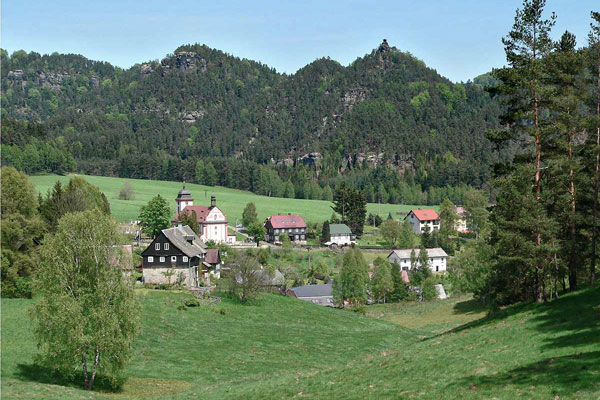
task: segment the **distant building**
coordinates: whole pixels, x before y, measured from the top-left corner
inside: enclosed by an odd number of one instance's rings
[[[272,243],[281,243],[280,238],[280,234],[287,234],[292,242],[299,244],[306,244],[306,224],[303,218],[295,214],[288,214],[286,215],[275,215],[267,218],[264,223],[264,226],[266,230],[265,237],[265,241]]]
[[[412,228],[414,232],[420,234],[424,232],[432,233],[435,230],[440,230],[440,218],[436,211],[430,208],[431,209],[415,209],[411,210],[405,218],[411,223]]]
[[[416,249],[407,249],[393,250],[388,256],[388,260],[392,265],[397,264],[402,271],[409,271],[411,267],[411,252],[414,250],[415,256],[418,260],[420,249],[416,248]],[[439,272],[446,271],[448,255],[442,248],[433,248],[427,249],[428,259],[429,257],[428,266],[432,272]]]
[[[221,267],[222,261],[221,263],[220,253],[218,249],[207,249],[204,260],[202,263],[202,271],[201,276],[205,279],[210,281],[211,276],[219,280],[220,276]]]
[[[307,285],[295,287],[289,290],[288,294],[292,296],[305,301],[309,301],[315,304],[333,307],[334,305],[333,301],[332,286],[332,281],[326,284],[311,285]]]
[[[466,209],[464,207],[458,206],[456,209],[457,218],[455,222],[455,230],[462,233],[468,233],[469,231],[467,224],[467,219],[468,213]]]
[[[173,224],[177,225],[179,221],[179,217],[184,213],[189,213],[196,212],[197,220],[199,227],[200,239],[205,242],[212,241],[216,243],[230,243],[235,242],[235,234],[232,235],[228,232],[226,215],[216,206],[216,196],[211,196],[211,203],[210,207],[204,206],[194,206],[192,197],[190,192],[186,189],[184,185],[177,195],[176,202],[176,207],[177,215],[173,220]]]
[[[180,284],[190,286],[198,286],[199,280],[199,273],[202,269],[201,265],[205,258],[206,251],[205,246],[189,226],[176,226],[162,231],[142,253],[142,274],[144,283],[159,284]]]
[[[329,245],[334,244],[340,246],[350,245],[356,243],[356,237],[352,233],[349,227],[345,224],[329,224],[330,232],[330,240],[324,244]]]

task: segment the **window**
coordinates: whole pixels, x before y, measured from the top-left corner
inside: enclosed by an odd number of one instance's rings
[[[305,240],[305,235],[301,235],[301,239],[304,240]]]
[[[164,246],[164,250],[169,250],[169,243],[165,243]]]
[[[436,266],[436,272],[440,271],[439,270],[439,266]]]
[[[171,260],[172,262],[176,262],[177,260],[177,256],[171,256]]]
[[[165,262],[165,257],[160,257],[160,261],[161,263]]]
[[[160,250],[160,243],[156,243],[155,246],[155,250]]]
[[[147,261],[149,262],[147,263],[152,263],[153,261],[153,256],[148,256]]]
[[[187,256],[183,256],[183,262],[188,262],[188,257]]]
[[[280,233],[279,232],[279,229],[275,229],[274,232],[276,234]]]
[[[295,230],[296,233],[300,231],[299,230],[297,227]]]

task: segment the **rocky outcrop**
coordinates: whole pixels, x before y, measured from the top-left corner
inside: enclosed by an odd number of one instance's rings
[[[100,81],[98,77],[94,76],[91,76],[89,80],[89,86],[94,89],[95,89],[99,88],[100,84]]]
[[[197,53],[193,52],[180,52],[171,57],[166,57],[162,59],[161,63],[163,70],[174,69],[184,71],[194,71],[199,69],[204,73],[207,69],[207,64],[206,60],[200,57]]]
[[[386,39],[383,39],[383,41],[378,48],[376,52],[377,52],[378,59],[380,64],[380,67],[385,69],[389,64],[390,60],[389,59],[390,47]]]
[[[322,154],[318,152],[311,152],[313,153],[309,153],[305,154],[298,158],[298,162],[299,162],[307,166],[313,167],[317,167],[321,166],[322,162]]]
[[[357,104],[361,102],[366,100],[370,92],[368,88],[358,87],[343,93],[342,97],[342,101],[344,109],[344,112],[348,112]]]
[[[154,71],[151,65],[149,64],[142,64],[140,69],[140,73],[143,75],[147,75],[152,73]]]
[[[13,71],[9,71],[7,75],[7,79],[12,80],[27,80],[26,74],[25,74],[23,70],[15,70]]]
[[[206,114],[206,110],[196,110],[194,111],[190,111],[184,112],[179,114],[180,118],[181,121],[187,123],[193,123],[200,119]]]

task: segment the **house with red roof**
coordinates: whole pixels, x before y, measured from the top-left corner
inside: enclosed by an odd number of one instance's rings
[[[216,243],[227,243],[232,244],[235,240],[235,233],[228,232],[226,215],[216,206],[216,196],[211,196],[211,205],[207,206],[193,205],[193,199],[190,192],[184,187],[180,190],[176,199],[176,215],[172,222],[176,226],[179,222],[179,218],[182,214],[186,213],[191,215],[195,212],[199,228],[199,233],[200,239],[204,242],[212,241]]]
[[[306,224],[303,218],[296,214],[288,214],[286,215],[275,215],[267,218],[264,223],[264,226],[266,230],[265,241],[272,243],[281,243],[280,239],[280,235],[284,233],[288,235],[291,241],[297,244],[306,244]]]
[[[415,209],[411,210],[405,218],[410,222],[414,232],[420,234],[424,232],[432,233],[435,230],[440,230],[440,217],[434,209],[430,208],[428,209]]]

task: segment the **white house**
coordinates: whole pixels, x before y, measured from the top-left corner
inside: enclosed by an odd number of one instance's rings
[[[403,272],[411,269],[411,252],[414,251],[416,257],[418,260],[420,249],[416,248],[417,249],[407,249],[393,250],[388,256],[388,261],[392,264],[397,264]],[[432,248],[427,250],[426,248],[429,260],[428,265],[432,272],[439,272],[446,271],[448,254],[441,248]]]
[[[211,196],[211,207],[193,205],[193,199],[189,191],[185,190],[185,186],[180,190],[176,199],[177,211],[177,215],[173,220],[173,225],[176,226],[179,220],[179,216],[185,213],[191,214],[195,211],[199,227],[200,239],[204,242],[212,241],[216,243],[227,243],[232,244],[235,240],[235,233],[228,233],[226,216],[216,205],[216,200],[215,196]]]
[[[414,232],[419,234],[425,232],[432,232],[440,229],[440,217],[434,209],[412,209],[405,218],[410,222]]]
[[[335,244],[341,246],[350,245],[356,243],[356,238],[352,233],[349,227],[345,224],[329,224],[330,232],[330,240],[324,244],[329,245]]]
[[[464,207],[458,206],[457,208],[456,206],[456,211],[457,217],[455,223],[455,230],[462,233],[468,233],[469,231],[467,224],[467,219],[468,213]]]

